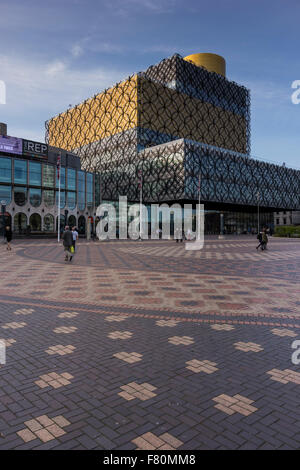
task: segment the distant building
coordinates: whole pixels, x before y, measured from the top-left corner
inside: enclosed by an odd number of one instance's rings
[[[88,217],[94,218],[95,179],[92,173],[81,170],[79,157],[65,150],[46,145],[47,144],[5,135],[0,135],[0,197],[1,205],[5,204],[5,215],[0,214],[0,234],[3,228],[3,222],[12,226],[13,231],[21,234],[46,232],[50,234],[57,230],[58,202],[57,156],[61,154],[61,167],[60,171],[61,191],[60,207],[61,227],[66,223],[78,227],[80,233],[85,233]]]

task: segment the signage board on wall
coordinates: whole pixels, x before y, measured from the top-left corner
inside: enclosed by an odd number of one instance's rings
[[[0,135],[0,151],[9,153],[21,155],[22,153],[22,139],[14,137]]]
[[[48,145],[43,143],[23,139],[23,154],[26,155],[35,156],[41,158],[47,158],[48,156]]]

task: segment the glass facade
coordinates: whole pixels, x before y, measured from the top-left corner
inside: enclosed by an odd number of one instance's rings
[[[48,165],[44,164],[43,167],[43,186],[54,188],[54,175],[55,167],[51,165]]]
[[[36,162],[29,161],[29,185],[37,186],[41,186],[41,164]]]
[[[76,191],[76,170],[68,168],[67,171],[67,178],[68,190],[71,190]]]
[[[78,196],[78,206],[79,210],[84,210],[85,206],[85,173],[82,171],[78,171],[78,186],[77,190]]]
[[[11,159],[9,158],[1,158],[0,161],[0,182],[9,183],[11,182]]]
[[[40,206],[42,197],[42,193],[41,189],[35,188],[30,188],[29,193],[29,200],[30,204],[34,207],[36,207]]]
[[[25,187],[15,187],[14,190],[14,199],[15,203],[19,206],[23,206],[26,204],[27,200],[27,188]]]
[[[27,162],[28,161],[15,159],[14,162],[14,183],[17,184],[27,185]]]
[[[89,209],[93,206],[93,176],[91,173],[87,173],[86,176],[86,204]]]
[[[43,193],[44,199],[44,203],[46,207],[50,207],[54,206],[54,190],[44,190]]]
[[[61,189],[65,189],[65,169],[66,168],[62,167],[60,169],[60,186]],[[58,188],[59,186],[59,181],[57,175],[57,171],[56,174],[56,188]]]
[[[5,200],[7,205],[10,204],[11,200],[11,187],[9,186],[4,185],[0,185],[0,201]]]
[[[68,191],[67,196],[67,205],[69,209],[74,209],[76,206],[76,193],[71,191]]]
[[[17,233],[23,234],[42,231],[49,232],[55,232],[58,197],[58,183],[56,165],[29,159],[0,155],[0,200],[6,202],[7,207],[14,203],[15,208],[5,207],[12,220],[13,230]],[[94,193],[94,175],[74,168],[61,167],[60,172],[60,210],[68,209],[71,226],[76,226],[80,215],[69,213],[75,210],[93,209]],[[85,233],[86,224],[85,220],[87,213],[80,218],[81,233]],[[63,214],[61,220],[62,226],[65,224]]]
[[[65,198],[65,191],[60,191],[60,207],[62,209],[64,208],[66,203]],[[59,191],[56,191],[56,206],[58,206],[59,192]]]

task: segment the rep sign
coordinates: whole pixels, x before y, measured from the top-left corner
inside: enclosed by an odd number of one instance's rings
[[[23,139],[23,154],[28,155],[36,156],[42,158],[47,158],[48,156],[48,145],[46,144],[32,141]]]

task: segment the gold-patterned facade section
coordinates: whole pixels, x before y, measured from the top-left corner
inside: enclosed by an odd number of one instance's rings
[[[164,134],[172,135],[175,138],[183,138],[243,153],[247,153],[247,124],[245,118],[242,116],[187,95],[140,77],[138,100],[138,120],[140,128],[149,129]]]
[[[47,137],[49,145],[63,148],[69,151],[100,140],[127,130],[137,128],[137,75],[135,75],[107,90],[95,96],[49,120],[47,124]]]

